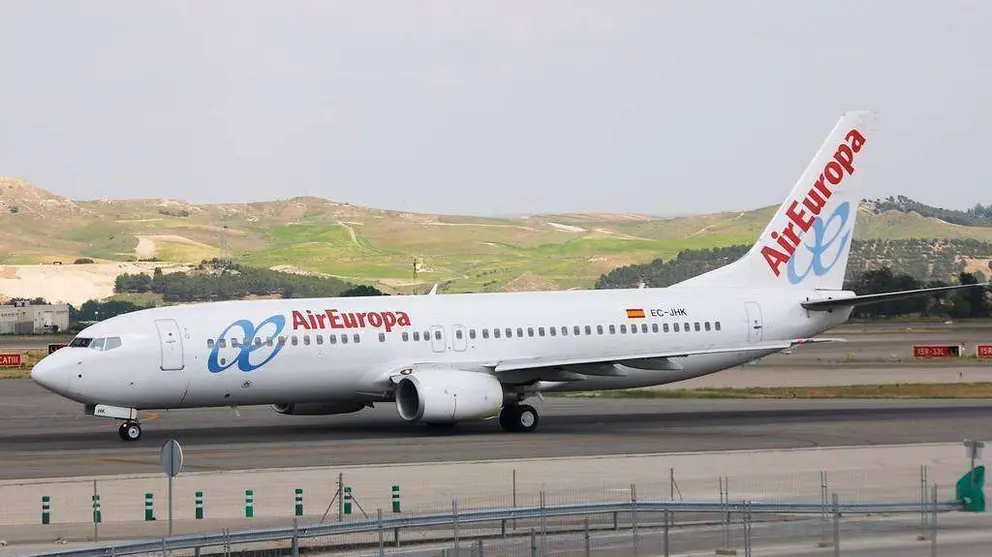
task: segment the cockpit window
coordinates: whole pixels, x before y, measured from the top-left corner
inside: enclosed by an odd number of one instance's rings
[[[89,338],[77,338],[70,343],[70,346],[77,347],[84,347],[98,351],[107,351],[115,349],[122,346],[122,342],[120,337],[102,337],[93,339]]]

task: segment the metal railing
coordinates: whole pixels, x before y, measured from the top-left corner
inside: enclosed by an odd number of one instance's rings
[[[455,503],[451,512],[384,518],[380,509],[375,518],[359,519],[344,522],[229,532],[186,535],[77,548],[31,554],[31,557],[104,557],[164,552],[218,546],[291,540],[295,551],[301,539],[371,533],[387,531],[500,522],[573,516],[590,516],[623,513],[665,513],[740,513],[769,514],[864,515],[921,513],[921,502],[839,504],[807,503],[680,501],[642,501],[632,500],[623,502],[483,509],[459,511]],[[937,502],[931,501],[922,507],[927,512],[946,512],[963,510],[963,503],[958,501]]]

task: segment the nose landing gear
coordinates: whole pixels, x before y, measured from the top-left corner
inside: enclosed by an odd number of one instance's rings
[[[121,423],[119,430],[119,434],[122,440],[129,441],[135,441],[139,439],[142,432],[140,424],[136,422],[129,421]]]

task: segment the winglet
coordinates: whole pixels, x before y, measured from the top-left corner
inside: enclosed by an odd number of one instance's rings
[[[430,290],[426,295],[436,295],[438,290],[439,284],[435,283]]]

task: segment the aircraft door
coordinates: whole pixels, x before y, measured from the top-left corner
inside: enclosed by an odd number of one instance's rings
[[[461,325],[455,325],[452,327],[453,335],[453,349],[456,351],[465,351],[467,347],[467,335],[466,328]]]
[[[432,347],[434,352],[444,352],[446,348],[444,333],[444,328],[438,325],[436,325],[431,327],[430,331]]]
[[[763,337],[763,323],[761,309],[759,304],[755,302],[745,302],[745,308],[747,316],[748,338],[748,343],[757,343],[762,341]]]
[[[161,360],[160,369],[163,371],[179,371],[184,369],[184,361],[182,341],[180,329],[177,322],[173,319],[162,319],[155,321],[160,340],[161,354]]]

